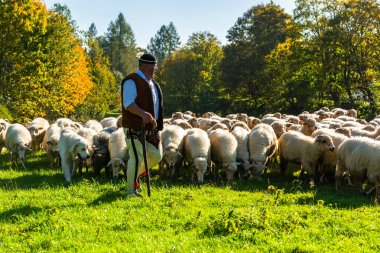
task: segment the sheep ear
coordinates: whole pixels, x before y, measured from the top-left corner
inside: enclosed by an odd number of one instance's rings
[[[325,140],[324,136],[320,135],[318,135],[315,139],[315,141],[321,143]]]
[[[72,143],[72,145],[69,150],[70,150],[71,153],[74,153],[74,151],[79,144],[79,142],[80,141],[76,140]]]

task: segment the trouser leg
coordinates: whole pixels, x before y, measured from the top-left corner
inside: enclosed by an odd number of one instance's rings
[[[126,143],[128,147],[129,159],[127,165],[127,194],[135,192],[136,188],[136,182],[138,175],[144,173],[145,169],[142,145],[140,141],[136,139],[133,140],[133,143],[136,149],[133,149],[132,140],[126,137]],[[162,153],[162,148],[161,143],[158,149],[153,145],[149,143],[146,143],[146,147],[147,157],[148,169],[154,166],[161,160],[163,152]],[[135,172],[137,167],[137,173]]]

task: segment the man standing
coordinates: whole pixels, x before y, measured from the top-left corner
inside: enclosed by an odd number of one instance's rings
[[[146,139],[146,148],[148,168],[150,168],[158,163],[162,157],[162,147],[159,138],[159,132],[163,127],[163,99],[160,87],[153,77],[157,67],[156,66],[157,62],[155,56],[145,53],[139,59],[139,68],[136,72],[129,75],[122,81],[122,87],[121,91],[122,101],[122,124],[126,138],[126,142],[129,149],[129,159],[127,165],[127,195],[137,196],[142,197],[137,191],[138,181],[138,176],[144,174],[144,162],[142,140],[143,126],[147,132]]]

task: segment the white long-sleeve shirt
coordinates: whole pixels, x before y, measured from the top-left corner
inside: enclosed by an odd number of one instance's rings
[[[123,83],[123,104],[124,108],[126,108],[135,101],[135,100],[137,96],[137,91],[135,82],[131,79],[127,80]],[[158,91],[154,84],[152,80],[150,80],[143,74],[141,70],[137,70],[136,73],[137,74],[144,80],[148,83],[152,91],[154,110],[154,117],[157,121],[158,117],[159,103],[158,95]]]

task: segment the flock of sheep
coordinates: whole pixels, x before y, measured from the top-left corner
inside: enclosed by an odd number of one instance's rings
[[[363,183],[367,182],[371,187],[366,190],[368,194],[376,189],[377,196],[380,196],[380,116],[368,122],[358,118],[355,109],[348,110],[337,108],[330,110],[324,107],[314,113],[304,112],[297,116],[278,113],[266,115],[260,119],[243,113],[233,114],[221,117],[211,111],[198,118],[190,111],[173,113],[172,117],[164,120],[164,129],[160,132],[163,151],[163,158],[160,163],[160,174],[169,178],[188,177],[194,182],[203,183],[205,174],[211,174],[215,177],[222,175],[230,182],[237,177],[245,178],[250,175],[256,177],[266,173],[266,166],[270,160],[276,165],[279,157],[281,175],[285,175],[288,162],[301,165],[301,175],[306,171],[310,179],[310,185],[314,186],[316,178],[320,183],[335,177],[336,189],[340,187],[342,178],[346,177],[349,183],[363,192]],[[58,166],[60,162],[65,179],[68,183],[78,170],[81,174],[83,168],[93,167],[96,175],[100,174],[101,169],[105,168],[108,175],[111,168],[113,177],[118,177],[120,169],[125,171],[128,158],[128,151],[123,130],[120,126],[121,118],[107,117],[99,122],[92,119],[82,124],[63,117],[50,124],[46,119],[37,118],[24,126],[20,124],[11,124],[7,121],[0,119],[0,151],[5,147],[9,152],[11,161],[15,162],[19,160],[24,164],[27,151],[46,150],[51,167]]]

